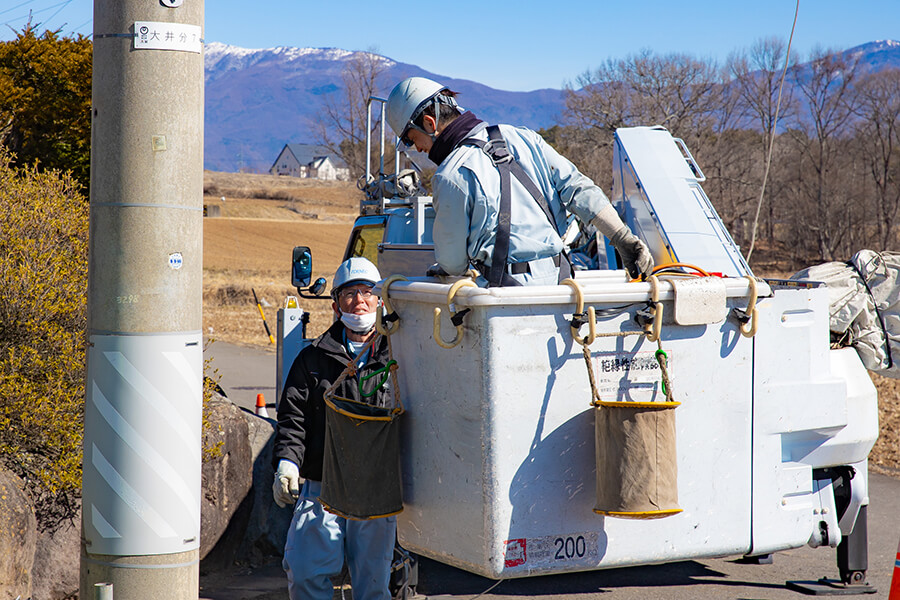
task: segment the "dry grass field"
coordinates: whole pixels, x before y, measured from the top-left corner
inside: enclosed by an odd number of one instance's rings
[[[351,182],[320,182],[268,175],[205,172],[204,201],[208,214],[219,215],[204,219],[204,331],[211,338],[237,344],[257,346],[274,352],[253,299],[253,289],[259,298],[270,329],[274,335],[277,310],[289,295],[298,295],[290,280],[291,254],[293,247],[300,245],[310,246],[313,253],[314,277],[324,276],[328,281],[340,262],[353,221],[358,211],[360,193]],[[310,335],[321,333],[332,322],[331,302],[326,300],[304,300],[301,306],[311,313]]]
[[[253,300],[252,290],[256,291],[271,331],[275,332],[276,312],[288,295],[297,295],[290,283],[291,252],[294,246],[303,245],[312,248],[314,277],[326,277],[330,285],[331,276],[339,264],[362,196],[352,182],[320,182],[267,175],[205,172],[205,202],[209,213],[219,212],[217,216],[204,219],[204,330],[210,338],[236,344],[254,346],[274,353]],[[881,435],[870,457],[871,469],[900,477],[900,380],[887,379],[873,374],[872,378],[879,391]],[[301,300],[301,306],[312,314],[308,334],[315,337],[332,323],[331,302],[326,300]],[[764,276],[785,277],[785,272],[759,273]]]

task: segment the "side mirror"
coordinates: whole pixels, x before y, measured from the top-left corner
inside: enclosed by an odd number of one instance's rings
[[[312,259],[310,247],[300,246],[293,249],[292,258],[292,285],[299,289],[309,286],[312,272]],[[323,283],[324,290],[324,279],[322,279]]]
[[[322,296],[327,284],[325,277],[318,277],[310,286],[312,271],[312,257],[310,248],[305,246],[298,246],[293,249],[292,257],[291,282],[296,288],[300,297],[314,299],[329,299],[329,296]]]
[[[316,296],[320,296],[325,291],[326,285],[326,279],[322,277],[316,279],[314,283],[309,287],[309,292]]]

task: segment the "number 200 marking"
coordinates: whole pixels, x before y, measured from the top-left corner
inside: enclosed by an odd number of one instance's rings
[[[570,536],[564,538],[559,537],[554,540],[556,547],[556,552],[554,556],[555,560],[563,560],[575,558],[581,558],[585,556],[586,550],[586,545],[584,537],[580,535],[574,538]]]

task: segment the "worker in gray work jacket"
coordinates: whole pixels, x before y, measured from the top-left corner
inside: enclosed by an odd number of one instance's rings
[[[626,227],[601,189],[530,129],[504,125],[491,127],[457,105],[454,92],[428,78],[409,77],[395,86],[386,103],[386,118],[403,143],[426,153],[438,167],[432,179],[434,214],[433,238],[437,263],[428,274],[463,275],[471,264],[479,269],[490,285],[554,285],[571,274],[562,239],[567,225],[566,211],[571,212],[584,224],[590,223],[609,238],[632,278],[650,274],[654,261],[646,245]]]

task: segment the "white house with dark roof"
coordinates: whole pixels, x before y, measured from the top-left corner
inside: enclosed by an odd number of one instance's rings
[[[308,144],[286,144],[269,171],[271,174],[325,180],[338,180],[345,181],[349,179],[349,170],[340,158],[323,146]]]

